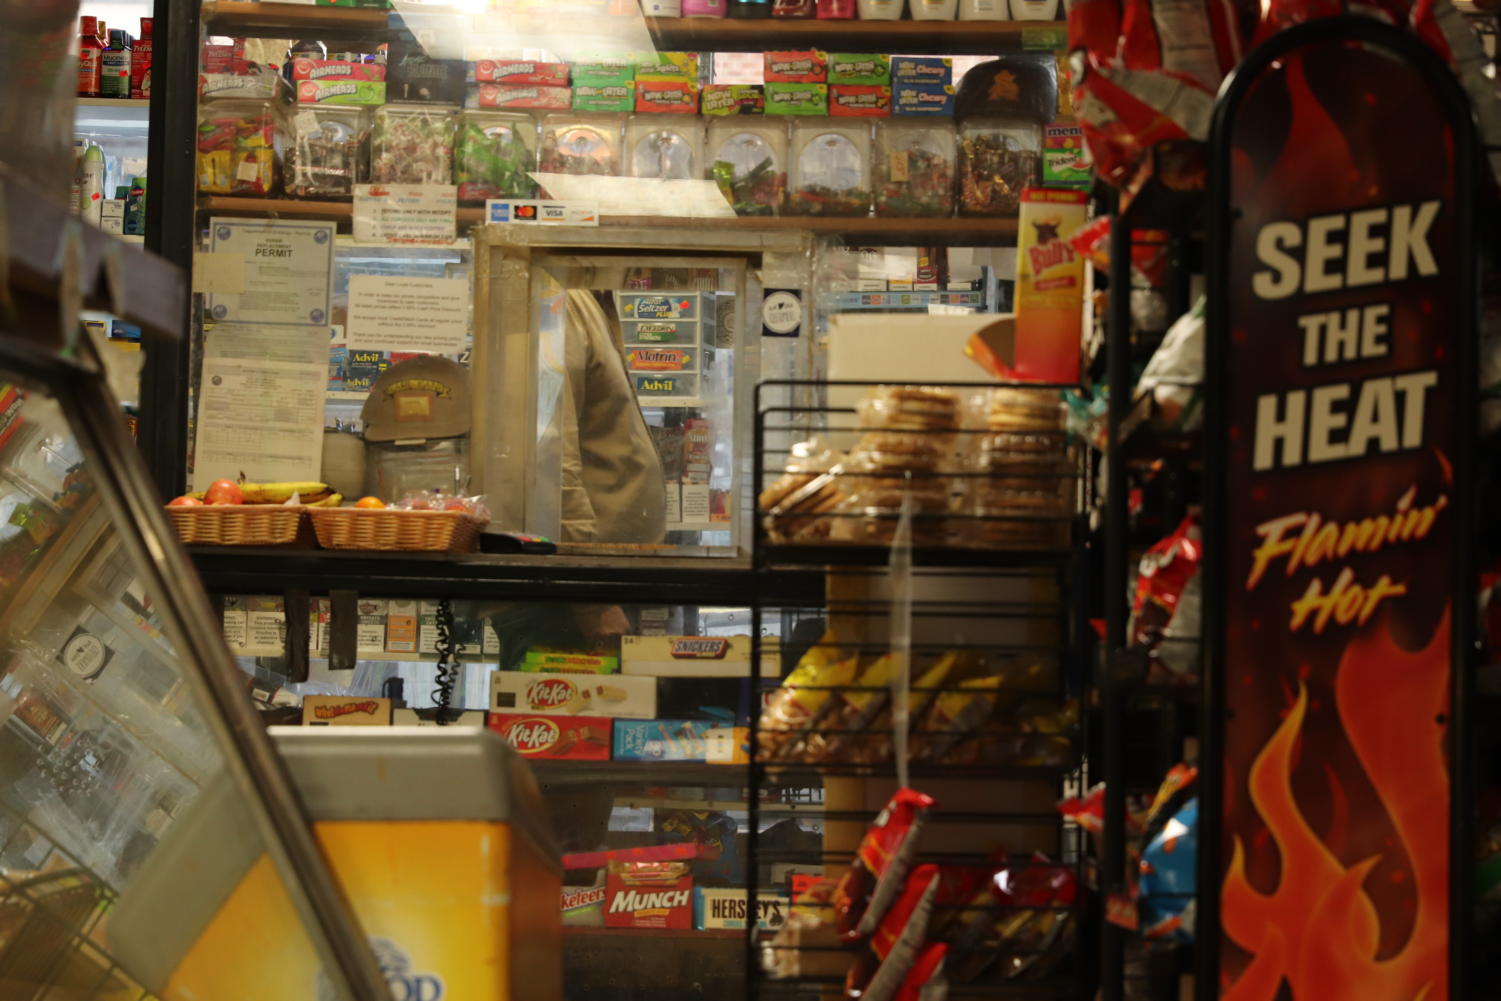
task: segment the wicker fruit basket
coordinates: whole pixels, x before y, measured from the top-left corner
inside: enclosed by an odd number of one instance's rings
[[[402,510],[349,508],[311,509],[310,514],[319,545],[328,549],[399,551],[471,552],[476,550],[481,522],[465,511]]]
[[[207,505],[167,507],[182,543],[189,545],[249,546],[314,546],[314,536],[303,507],[282,505]]]

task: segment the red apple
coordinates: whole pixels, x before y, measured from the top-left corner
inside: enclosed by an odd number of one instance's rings
[[[182,507],[203,506],[204,502],[197,498],[185,495],[175,498],[169,502],[168,506],[175,507]]]
[[[217,480],[211,484],[205,492],[205,502],[209,505],[238,505],[244,502],[243,492],[239,485],[233,481],[227,480]]]

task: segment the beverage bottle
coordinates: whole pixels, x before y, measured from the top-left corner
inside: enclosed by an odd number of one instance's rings
[[[97,97],[100,93],[101,77],[101,63],[104,47],[99,38],[99,23],[97,18],[90,16],[81,16],[80,21],[78,82],[77,92],[79,96]]]
[[[131,77],[131,51],[128,32],[116,29],[109,32],[109,47],[102,52],[100,62],[100,96],[111,98],[126,98],[130,97]]]
[[[815,0],[774,0],[772,14],[773,18],[798,19],[813,18],[815,14]]]

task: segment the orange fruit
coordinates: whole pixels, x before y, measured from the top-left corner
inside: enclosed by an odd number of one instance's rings
[[[367,496],[358,500],[354,506],[363,509],[384,509],[387,505],[377,497]]]

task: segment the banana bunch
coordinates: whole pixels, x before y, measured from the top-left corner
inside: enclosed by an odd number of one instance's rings
[[[296,496],[302,506],[337,507],[342,504],[343,496],[332,489],[328,484],[312,481],[298,482],[255,483],[241,481],[238,485],[243,495],[243,503],[247,505],[283,505]],[[202,490],[185,495],[198,500],[205,500],[205,494]]]

